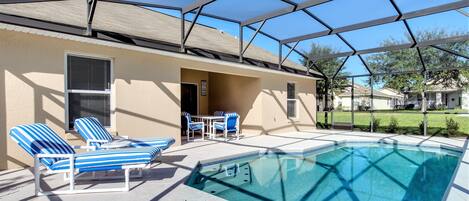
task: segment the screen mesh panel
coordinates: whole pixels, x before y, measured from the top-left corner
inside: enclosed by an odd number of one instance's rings
[[[295,48],[301,52],[310,52],[314,49],[320,47],[323,49],[330,49],[323,52],[318,52],[315,56],[325,55],[327,54],[334,53],[347,52],[352,51],[344,42],[340,40],[340,38],[335,35],[328,35],[330,36],[325,36],[317,38],[305,40],[301,41],[297,46],[298,47]],[[293,42],[289,44],[293,45]]]
[[[459,0],[395,0],[395,1],[398,7],[399,5],[400,10],[404,13],[410,12],[418,10],[432,7],[446,4],[456,2]]]
[[[364,75],[368,75],[369,73],[365,66],[361,61],[358,56],[350,56],[339,73],[338,76],[343,76],[343,75],[347,76]]]
[[[271,0],[258,0],[254,1],[250,0],[235,0],[237,1],[229,0],[218,0],[214,2],[207,5],[203,8],[203,13],[214,15],[222,16],[231,19],[239,21],[244,21],[254,17],[260,16],[281,9],[292,7],[290,4],[285,3],[281,1]]]
[[[325,31],[328,29],[302,11],[297,11],[292,13],[291,13],[267,20],[263,27],[262,26],[262,31],[267,33],[281,40],[293,37],[321,31]],[[260,22],[252,25],[257,28],[262,24]]]
[[[157,4],[167,6],[175,7],[179,7],[180,8],[185,7],[196,2],[196,0],[131,0],[129,1],[142,3]]]
[[[431,47],[423,47],[425,48],[421,48],[422,56],[426,66],[426,68],[431,70],[434,69],[445,69],[464,68],[468,68],[469,66],[469,60],[465,58],[443,51],[442,50]]]
[[[429,40],[432,40],[446,38],[454,36],[460,36],[469,34],[469,18],[456,11],[449,11],[442,13],[436,14],[420,17],[408,20],[408,22],[418,42]]]
[[[355,49],[360,50],[397,45],[411,43],[410,41],[404,24],[400,22],[395,22],[382,25],[342,33],[342,35]]]
[[[376,19],[397,15],[396,11],[394,9],[390,3],[386,0],[335,0],[320,5],[308,8],[307,10],[311,12],[321,19],[334,28],[345,26],[352,24],[359,23]]]
[[[369,67],[372,73],[388,73],[405,72],[422,70],[422,65],[419,59],[417,50],[415,48],[411,49],[404,49],[395,51],[391,51],[375,53],[362,55],[363,59],[365,60]]]

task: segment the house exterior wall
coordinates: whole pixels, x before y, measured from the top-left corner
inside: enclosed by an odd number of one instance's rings
[[[439,92],[441,91],[435,92],[426,92],[426,95],[429,109],[433,109],[442,107],[446,109],[464,108],[464,104],[467,103],[467,99],[466,102],[464,96],[467,96],[467,92],[465,92],[462,90],[455,90],[457,91]],[[421,102],[422,101],[421,96],[417,93],[410,93],[412,94],[408,94],[408,97],[406,101],[406,104],[413,104],[416,106],[413,108],[420,108]]]
[[[213,86],[211,87],[209,92],[210,96],[210,114],[215,111],[236,112],[240,115],[240,123],[241,133],[262,134],[262,98],[260,80],[259,78],[247,77],[234,75],[215,73],[210,73],[210,80]]]
[[[447,93],[448,102],[447,107],[447,108],[452,109],[460,107],[461,105],[460,100],[461,102],[460,98],[462,95],[461,91],[455,91],[453,92]]]
[[[462,109],[469,111],[469,90],[465,90],[462,92],[462,96],[461,101],[462,101],[461,105]],[[1,91],[0,93],[1,95]]]
[[[198,63],[180,60],[181,67],[197,70],[206,71],[213,73],[227,74],[245,77],[257,78],[260,83],[261,93],[254,100],[252,104],[239,104],[247,107],[239,111],[251,111],[251,109],[246,109],[252,107],[252,112],[248,113],[242,123],[241,127],[244,132],[249,132],[261,134],[270,134],[282,132],[295,131],[303,129],[308,129],[315,127],[316,119],[316,90],[315,86],[316,82],[314,80],[295,76],[288,76],[248,70],[219,65],[203,63]],[[286,91],[288,82],[296,82],[297,102],[299,114],[297,119],[289,119],[286,115],[287,95]],[[233,90],[238,90],[239,92],[231,92],[238,95],[232,100],[240,101],[244,101],[244,96],[249,97],[249,99],[253,99],[252,91],[246,92],[242,91],[247,87],[233,87]],[[221,81],[236,83],[242,80],[250,80],[246,78],[232,77],[223,77],[229,79]],[[218,81],[212,76],[210,76],[212,87],[210,91],[212,98],[215,85]],[[216,106],[217,104],[211,97],[210,104]],[[217,108],[211,108],[214,110]]]
[[[315,80],[311,78],[257,71],[248,66],[215,61],[163,55],[69,40],[20,32],[0,30],[0,144],[0,169],[6,169],[32,165],[33,159],[7,136],[10,128],[20,124],[46,123],[63,138],[72,144],[83,144],[81,138],[74,133],[65,131],[65,56],[67,52],[82,55],[91,55],[96,57],[111,58],[113,62],[113,84],[112,101],[115,108],[111,112],[114,120],[109,131],[132,137],[145,137],[170,136],[176,139],[176,146],[181,143],[180,126],[180,88],[182,68],[253,77],[258,87],[251,92],[255,98],[252,105],[235,106],[248,111],[242,125],[247,129],[250,125],[260,133],[274,133],[280,131],[292,131],[306,128],[310,129],[315,126]],[[294,81],[297,85],[299,104],[299,118],[295,120],[288,120],[285,113],[286,107],[286,93],[287,81]],[[231,89],[238,100],[243,100],[245,93],[242,89]]]
[[[373,106],[375,110],[386,110],[393,109],[391,104],[392,100],[391,98],[373,96]],[[350,111],[351,109],[351,97],[344,96],[342,97],[336,96],[334,100],[335,108],[337,108],[337,106],[341,105],[342,109],[342,110],[346,110]],[[359,109],[359,106],[364,106],[370,107],[371,98],[367,97],[362,97],[358,96],[360,97],[354,97],[354,109],[357,110]]]
[[[391,105],[392,101],[392,99],[391,98],[381,97],[373,97],[373,106],[374,110],[388,110],[393,109]]]
[[[299,131],[300,130],[309,129],[316,126],[316,82],[312,82],[309,80],[276,75],[266,75],[261,78],[262,98],[262,109],[263,107],[262,118],[263,122],[262,125],[263,133],[268,134],[273,134],[281,132]],[[287,114],[287,83],[290,82],[295,83],[297,96],[298,118],[287,118],[286,112]]]

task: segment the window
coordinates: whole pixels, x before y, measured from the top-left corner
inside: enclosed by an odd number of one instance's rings
[[[83,57],[67,55],[67,60],[66,90],[67,98],[67,109],[68,129],[73,129],[73,123],[76,118],[91,116],[96,117],[105,126],[110,126],[111,118],[111,108],[110,104],[111,90],[111,61],[107,60]]]
[[[296,94],[295,83],[287,83],[287,117],[290,118],[297,118],[297,112],[298,114],[297,107],[297,103]]]

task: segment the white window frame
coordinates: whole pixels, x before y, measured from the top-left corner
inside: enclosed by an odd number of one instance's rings
[[[115,101],[115,96],[114,63],[114,58],[107,56],[93,54],[72,52],[65,52],[64,57],[64,86],[65,106],[64,104],[65,112],[65,120],[64,125],[65,131],[71,131],[69,127],[69,93],[78,93],[99,94],[103,94],[110,95],[110,125],[104,127],[109,131],[113,132],[116,130],[115,127],[116,122],[115,113],[116,106]],[[71,56],[86,58],[102,60],[106,60],[110,62],[110,89],[102,91],[96,90],[86,90],[68,89],[68,57]]]
[[[286,86],[287,86],[286,92],[287,98],[287,105],[286,110],[287,108],[287,114],[286,114],[288,119],[293,120],[298,120],[299,118],[299,109],[297,89],[297,83],[295,82],[289,81]],[[295,103],[295,116],[293,117],[289,117],[288,114],[288,102],[291,102],[289,101],[294,101]],[[292,99],[288,98],[288,84],[293,84],[294,86],[294,99]]]

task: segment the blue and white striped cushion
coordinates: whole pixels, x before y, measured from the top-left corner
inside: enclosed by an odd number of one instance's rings
[[[9,134],[12,139],[16,142],[28,153],[33,157],[37,154],[74,154],[75,152],[72,147],[57,134],[46,125],[37,123],[38,124],[24,125],[20,125],[12,128]],[[40,161],[48,167],[61,158],[41,158]]]
[[[112,136],[102,125],[97,118],[93,117],[86,117],[82,118],[79,118],[74,121],[74,126],[76,131],[80,134],[81,134],[85,141],[90,140],[106,140],[110,143],[113,139]],[[93,143],[90,145],[96,146],[100,144],[101,143]]]
[[[220,123],[222,122],[214,124],[215,129],[220,130],[224,130],[225,129],[224,126],[225,128],[224,123]]]
[[[173,138],[140,138],[142,139],[137,138],[135,139],[129,139],[131,143],[130,144],[131,147],[149,147],[149,146],[153,147],[157,147],[163,150],[165,150],[175,143],[175,139]]]
[[[87,117],[83,118],[79,118],[75,120],[75,127],[78,133],[86,140],[92,139],[95,140],[107,140],[108,142],[112,142],[113,138],[111,134],[107,131],[97,119],[93,117]],[[130,147],[141,147],[154,146],[164,150],[171,146],[175,142],[174,138],[143,138],[139,139],[128,139],[130,142]],[[98,146],[102,143],[91,143],[92,146]]]
[[[193,131],[201,130],[203,126],[202,124],[190,124],[189,128],[191,129],[189,130],[195,130]]]
[[[97,151],[80,153],[75,155],[74,167],[79,172],[101,171],[106,170],[120,169],[120,167],[124,165],[141,164],[147,164],[151,163],[154,159],[158,157],[161,150],[156,147],[146,147],[144,148],[127,148],[123,149],[101,150]],[[70,162],[67,158],[54,163],[50,168],[53,170],[64,170],[70,168]]]

